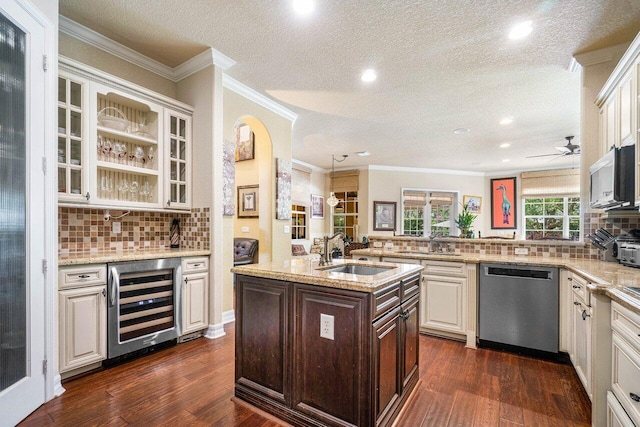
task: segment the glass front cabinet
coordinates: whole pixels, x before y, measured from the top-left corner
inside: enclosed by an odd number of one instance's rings
[[[96,70],[80,67],[76,62],[67,70],[65,59],[60,60],[58,103],[58,194],[60,203],[84,203],[106,208],[111,207],[122,209],[189,209],[191,205],[191,143],[192,107],[143,89],[116,79],[112,87],[109,76]],[[79,69],[82,77],[73,73]]]

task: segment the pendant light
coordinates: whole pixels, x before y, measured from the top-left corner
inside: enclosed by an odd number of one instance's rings
[[[327,199],[327,203],[331,208],[335,207],[339,202],[339,200],[335,195],[333,190],[334,186],[333,186],[335,167],[335,162],[341,162],[345,160],[348,156],[346,155],[342,155],[342,159],[337,161],[336,156],[332,154],[332,164],[331,179],[330,186],[331,190],[330,195]]]

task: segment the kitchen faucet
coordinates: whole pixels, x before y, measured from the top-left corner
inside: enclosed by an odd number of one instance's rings
[[[441,233],[440,232],[436,232],[436,233],[430,235],[429,238],[430,239],[429,244],[430,245],[429,250],[430,252],[434,252],[434,246],[438,247],[437,248],[437,252],[443,252],[443,248],[441,242],[437,241],[436,239],[437,237],[441,237]]]
[[[326,264],[332,264],[332,257],[328,256],[328,245],[329,241],[339,236],[343,238],[345,237],[343,233],[341,232],[337,232],[332,236],[331,237],[325,236],[323,238],[323,253],[321,256],[319,266],[323,266]]]

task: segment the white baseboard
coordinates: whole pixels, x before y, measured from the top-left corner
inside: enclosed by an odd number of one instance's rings
[[[220,324],[209,325],[204,335],[206,338],[210,339],[214,339],[219,338],[225,335],[224,327],[223,323],[218,323]]]
[[[222,323],[225,324],[230,323],[235,321],[235,313],[233,309],[222,313]]]
[[[66,391],[62,385],[61,382],[61,377],[59,374],[54,377],[54,396],[57,397],[61,395]]]

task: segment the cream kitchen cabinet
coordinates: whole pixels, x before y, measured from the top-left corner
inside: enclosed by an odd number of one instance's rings
[[[61,268],[58,275],[59,333],[59,371],[65,378],[65,373],[73,374],[82,372],[83,369],[92,369],[99,366],[101,361],[107,358],[107,348],[106,265],[89,265],[79,267]]]
[[[590,302],[590,294],[587,289],[587,280],[576,274],[572,274],[571,279],[573,293],[572,298],[573,307],[571,319],[572,331],[572,341],[570,357],[577,374],[591,400],[592,398],[591,378],[592,370],[592,353],[591,340],[592,336],[591,319],[592,314]]]
[[[191,205],[191,145],[192,107],[68,59],[60,58],[60,75],[66,79],[59,82],[60,90],[65,89],[65,97],[59,96],[59,152],[59,193],[61,203],[87,203],[96,207],[140,210],[189,209]],[[79,150],[84,154],[81,160],[76,159],[75,153]],[[77,92],[82,92],[82,103],[77,102]]]
[[[208,318],[209,258],[207,257],[191,257],[182,259],[182,270],[183,276],[181,301],[182,299],[182,329],[181,334],[182,336],[203,330],[208,327]]]
[[[427,332],[443,333],[445,335],[453,335],[457,337],[465,336],[467,332],[467,307],[468,303],[467,276],[467,267],[465,263],[459,262],[437,261],[423,261],[424,270],[422,275],[421,296],[421,329]]]

